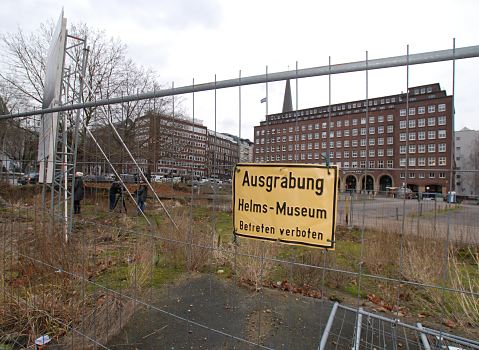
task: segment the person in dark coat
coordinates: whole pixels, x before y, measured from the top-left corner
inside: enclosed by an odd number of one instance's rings
[[[113,182],[109,190],[109,210],[112,211],[115,209],[117,202],[117,195],[120,195],[121,193],[121,183],[117,180]]]
[[[85,192],[85,186],[83,180],[83,173],[81,172],[76,172],[75,177],[75,183],[73,196],[74,202],[74,214],[80,214],[81,208],[80,204],[81,200],[83,200]]]
[[[136,191],[136,195],[137,203],[138,213],[143,213],[145,208],[145,204],[147,196],[148,188],[146,184],[142,181],[139,186],[138,190]]]

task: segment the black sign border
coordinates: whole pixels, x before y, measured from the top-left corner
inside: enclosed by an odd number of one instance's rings
[[[339,170],[337,166],[318,165],[314,164],[278,163],[237,163],[235,166],[234,171],[232,191],[233,203],[232,207],[233,215],[233,232],[234,236],[238,236],[265,241],[280,242],[292,245],[298,245],[310,247],[329,249],[334,249],[335,247],[336,210],[337,200],[337,179]],[[237,232],[235,225],[235,206],[236,202],[235,199],[236,176],[238,167],[278,167],[301,168],[316,168],[325,169],[330,171],[334,171],[334,189],[332,231],[330,245],[315,244],[293,241],[285,239],[275,239],[259,237]]]

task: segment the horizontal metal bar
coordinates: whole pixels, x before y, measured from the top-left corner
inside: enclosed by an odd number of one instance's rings
[[[71,110],[82,108],[90,108],[110,104],[122,103],[191,93],[249,85],[293,79],[346,73],[404,66],[446,61],[454,59],[464,59],[468,58],[479,57],[479,45],[466,47],[414,54],[375,59],[364,61],[359,61],[347,63],[309,68],[250,76],[200,84],[177,87],[144,93],[81,103],[72,104],[39,110],[30,111],[13,114],[0,115],[0,120]]]

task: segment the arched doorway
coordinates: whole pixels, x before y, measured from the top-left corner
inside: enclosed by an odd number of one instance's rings
[[[379,190],[380,192],[385,194],[387,192],[388,188],[388,187],[392,187],[392,180],[391,176],[387,175],[382,175],[379,180]]]
[[[357,180],[355,176],[354,175],[350,175],[348,176],[347,176],[345,181],[346,183],[346,190],[351,192],[356,191],[357,185]]]
[[[374,189],[374,180],[372,176],[368,175],[367,175],[362,178],[362,190],[363,190],[369,193],[370,191],[371,193]]]

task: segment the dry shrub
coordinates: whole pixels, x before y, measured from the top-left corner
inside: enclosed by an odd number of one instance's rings
[[[123,327],[133,314],[136,309],[135,302],[130,299],[122,298],[118,295],[114,294],[101,294],[96,298],[94,307],[89,309],[88,314],[86,315],[83,323],[78,323],[66,336],[62,338],[61,342],[66,348],[74,350],[79,349],[96,349],[100,347],[95,343],[106,344],[109,340],[120,332]],[[88,340],[88,338],[95,340],[95,342]]]
[[[455,318],[457,322],[464,326],[479,327],[479,296],[470,293],[479,293],[479,248],[470,246],[466,250],[467,257],[469,257],[469,261],[461,261],[458,257],[458,252],[452,252],[450,255],[450,262],[449,269],[451,284],[453,288],[463,291],[465,293],[454,292],[455,300],[452,301],[454,305],[453,310],[459,312],[454,312]]]
[[[379,231],[368,231],[364,234],[363,257],[364,266],[369,273],[378,274],[386,276],[390,276],[394,274],[399,261],[400,249],[400,239],[399,235],[393,232],[387,231],[377,232]]]
[[[202,271],[208,263],[211,254],[211,250],[214,246],[215,237],[212,234],[212,227],[206,218],[196,218],[191,222],[190,212],[189,208],[180,207],[170,213],[178,228],[177,230],[168,218],[163,223],[157,223],[161,237],[167,239],[162,241],[162,251],[166,260],[170,265],[177,266],[184,266],[191,271]]]
[[[264,280],[273,270],[275,268],[275,264],[270,259],[276,256],[278,251],[278,245],[267,242],[259,241],[251,239],[241,239],[237,252],[238,254],[236,260],[236,272],[241,279],[254,284],[256,290],[257,289],[261,288]]]

